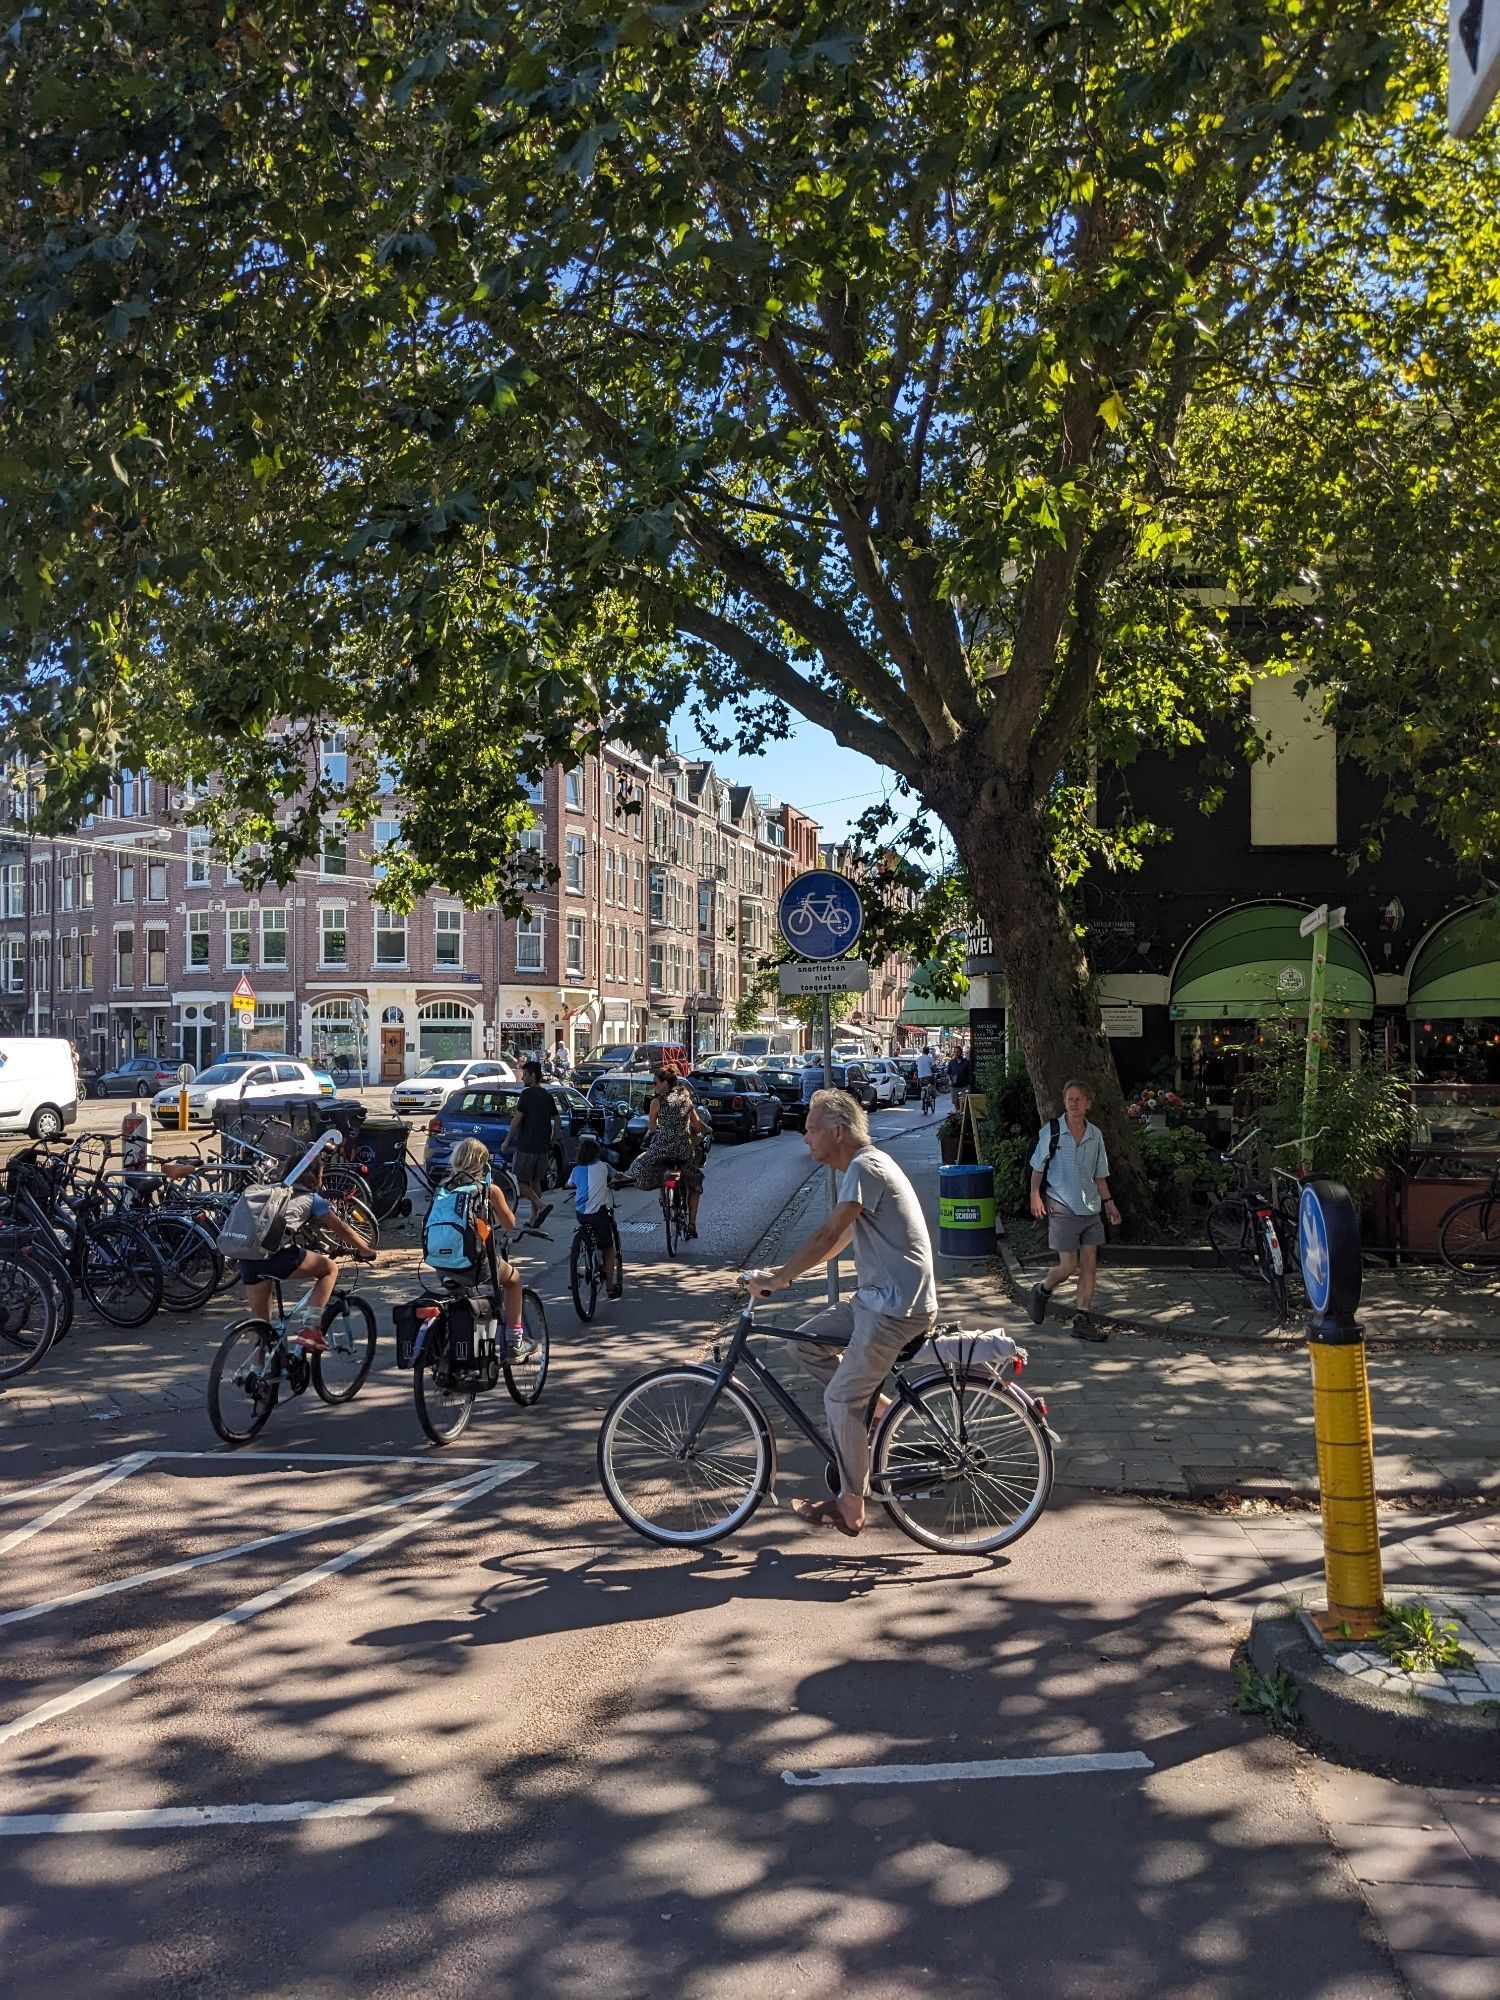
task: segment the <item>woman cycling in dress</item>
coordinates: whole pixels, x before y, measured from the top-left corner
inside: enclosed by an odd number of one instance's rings
[[[647,1190],[659,1188],[666,1171],[678,1169],[689,1192],[689,1218],[685,1236],[696,1239],[698,1212],[703,1183],[697,1139],[710,1133],[684,1080],[670,1069],[659,1068],[649,1110],[647,1142],[628,1176],[636,1185]]]

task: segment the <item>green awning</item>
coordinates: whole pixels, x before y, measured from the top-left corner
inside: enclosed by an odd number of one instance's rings
[[[1311,940],[1300,937],[1298,927],[1308,909],[1297,904],[1265,902],[1235,908],[1206,924],[1185,946],[1172,977],[1170,1014],[1174,1019],[1257,1019],[1278,1013],[1306,1014],[1312,954]],[[1369,1019],[1374,1009],[1373,979],[1362,952],[1345,929],[1329,937],[1324,1011],[1336,1017]]]
[[[1438,927],[1419,949],[1410,972],[1407,1009],[1410,1018],[1445,1020],[1500,1017],[1500,906],[1493,902],[1457,912]]]
[[[933,962],[929,960],[917,969],[905,998],[898,1025],[928,1027],[962,1027],[968,1024],[968,1010],[961,1001],[942,1000],[915,990],[917,982],[931,977],[935,969]]]

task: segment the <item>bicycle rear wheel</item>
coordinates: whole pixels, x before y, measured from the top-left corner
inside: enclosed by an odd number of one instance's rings
[[[893,1522],[913,1540],[942,1553],[977,1554],[993,1552],[1017,1540],[1033,1526],[1047,1504],[1053,1481],[1052,1445],[1037,1418],[1002,1384],[974,1376],[937,1373],[912,1384],[918,1403],[902,1400],[893,1405],[878,1428],[872,1452],[872,1490]]]
[[[119,1217],[103,1217],[85,1225],[80,1252],[79,1286],[93,1308],[112,1325],[129,1328],[141,1325],[155,1314],[162,1302],[164,1281],[162,1261],[143,1231]]]
[[[1274,1216],[1268,1211],[1256,1217],[1255,1259],[1257,1272],[1269,1290],[1278,1325],[1286,1320],[1289,1310],[1289,1293],[1284,1254],[1282,1250]]]
[[[1254,1261],[1254,1252],[1249,1232],[1249,1215],[1245,1203],[1237,1196],[1227,1196],[1212,1205],[1205,1221],[1207,1241],[1221,1262],[1229,1269],[1244,1270]]]
[[[1464,1200],[1448,1211],[1440,1225],[1439,1252],[1449,1269],[1468,1282],[1482,1282],[1500,1273],[1500,1201],[1488,1193]]]
[[[675,1187],[670,1185],[664,1180],[662,1184],[660,1198],[665,1230],[666,1253],[669,1257],[676,1254],[679,1235],[679,1219],[675,1198]]]
[[[276,1336],[270,1323],[251,1317],[236,1324],[225,1337],[211,1366],[207,1393],[209,1417],[218,1436],[234,1445],[250,1440],[264,1427],[278,1399],[279,1385],[273,1372]]]
[[[596,1311],[601,1278],[599,1254],[590,1230],[580,1229],[575,1233],[570,1252],[570,1288],[577,1315],[586,1324],[592,1320]]]
[[[0,1255],[0,1381],[10,1381],[26,1373],[44,1357],[56,1337],[58,1321],[56,1298],[40,1260],[31,1254]]]
[[[433,1343],[418,1359],[413,1371],[414,1404],[421,1427],[432,1442],[440,1446],[453,1442],[463,1433],[471,1417],[476,1393],[473,1387],[443,1386],[439,1378],[447,1363],[447,1334],[445,1324]]]
[[[311,1382],[317,1394],[324,1402],[334,1406],[349,1401],[359,1390],[369,1374],[377,1348],[377,1328],[374,1314],[366,1299],[354,1294],[335,1293],[322,1315],[321,1328],[329,1342],[327,1352],[311,1356]]]
[[[512,1361],[508,1352],[502,1357],[502,1368],[508,1391],[514,1401],[524,1407],[535,1404],[540,1397],[547,1377],[550,1355],[549,1335],[542,1301],[536,1292],[527,1288],[523,1291],[522,1318],[525,1333],[532,1345],[532,1352],[523,1360]]]
[[[668,1546],[705,1546],[728,1535],[751,1519],[770,1487],[774,1466],[771,1432],[758,1406],[735,1382],[726,1383],[709,1409],[717,1376],[711,1369],[677,1365],[660,1368],[630,1384],[612,1403],[600,1428],[597,1452],[602,1489],[617,1515],[639,1535]],[[683,1443],[702,1418],[689,1455]]]
[[[328,1196],[332,1213],[357,1235],[372,1253],[378,1249],[380,1237],[380,1226],[367,1200],[362,1194],[341,1190]],[[335,1255],[347,1254],[346,1245],[330,1242],[331,1253]]]
[[[208,1303],[224,1281],[225,1264],[208,1232],[185,1216],[161,1211],[150,1216],[144,1225],[147,1236],[163,1262],[163,1306],[170,1312],[188,1312]]]

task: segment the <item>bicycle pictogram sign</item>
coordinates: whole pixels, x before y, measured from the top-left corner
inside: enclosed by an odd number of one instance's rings
[[[779,923],[785,941],[802,957],[817,960],[837,958],[851,950],[862,931],[863,911],[860,895],[851,882],[830,870],[808,870],[794,879],[784,892],[779,905]]]

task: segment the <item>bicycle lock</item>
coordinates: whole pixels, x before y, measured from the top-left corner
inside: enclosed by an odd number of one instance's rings
[[[1314,1314],[1308,1333],[1321,1509],[1327,1608],[1309,1614],[1326,1637],[1366,1638],[1376,1629],[1384,1603],[1375,1488],[1373,1440],[1364,1336],[1356,1315],[1363,1280],[1358,1214],[1346,1187],[1330,1180],[1313,1180],[1304,1185],[1297,1215],[1303,1279]]]

